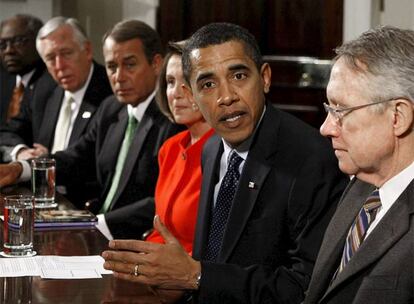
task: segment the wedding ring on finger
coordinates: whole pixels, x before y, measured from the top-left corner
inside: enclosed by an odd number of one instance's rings
[[[136,264],[134,268],[134,273],[133,271],[134,276],[138,276],[139,274],[139,264]]]

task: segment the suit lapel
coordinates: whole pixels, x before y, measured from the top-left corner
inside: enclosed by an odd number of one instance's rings
[[[354,178],[345,190],[337,210],[331,220],[326,230],[316,263],[313,271],[311,284],[309,288],[316,298],[320,298],[329,287],[333,275],[338,267],[343,250],[346,236],[352,223],[359,211],[369,193],[372,192],[373,187]]]
[[[117,200],[130,180],[131,174],[135,167],[136,162],[145,142],[147,137],[150,130],[154,124],[154,120],[151,114],[154,109],[155,105],[153,100],[148,107],[143,117],[141,122],[139,122],[138,126],[135,132],[133,140],[129,148],[127,155],[121,175],[118,187],[115,195],[112,201],[111,209],[113,208],[114,204]]]
[[[277,130],[279,123],[279,118],[269,104],[260,126],[259,125],[249,151],[240,179],[238,187],[226,227],[223,239],[223,245],[218,257],[218,262],[224,262],[228,260],[233,250],[236,246],[254,207],[261,189],[268,174],[271,168],[271,164],[267,160],[277,152],[277,136],[269,130],[274,130],[275,124]]]
[[[221,156],[223,152],[223,147],[220,136],[215,135],[206,143],[203,155],[204,156],[202,160],[203,164],[202,169],[202,184],[199,203],[197,220],[193,250],[193,256],[197,259],[201,259],[206,245],[207,243],[210,223],[213,198],[215,184],[217,183]]]
[[[78,112],[76,119],[74,123],[71,135],[69,141],[69,145],[70,145],[77,141],[85,131],[91,118],[99,106],[102,100],[106,98],[108,95],[106,91],[105,83],[100,79],[106,76],[105,72],[102,67],[94,62],[94,67],[92,75]]]
[[[331,289],[333,289],[349,278],[370,265],[376,261],[409,230],[409,215],[414,212],[412,204],[409,203],[413,201],[412,189],[414,182],[411,182],[407,189],[403,192],[387,213],[378,224],[351,259],[347,265],[332,284]]]
[[[414,213],[414,208],[412,202],[414,198],[413,190],[414,184],[414,180],[400,196],[387,213],[378,224],[351,259],[347,265],[334,281],[327,291],[324,297],[326,297],[330,292],[350,278],[371,265],[376,261],[404,235],[408,231],[410,214]],[[369,192],[365,195],[368,196]]]
[[[5,122],[6,120],[9,103],[13,93],[13,90],[16,85],[16,76],[12,75],[8,73],[3,68],[0,72],[0,84],[1,88],[0,93],[1,93],[0,98],[1,96],[0,105],[0,122],[3,121]]]
[[[39,143],[40,143],[51,149],[54,138],[55,129],[59,115],[61,105],[63,101],[64,91],[61,87],[57,87],[52,94],[48,100],[44,113],[40,129],[39,138]]]
[[[69,145],[70,145],[77,141],[81,136],[88,124],[91,117],[96,110],[97,106],[89,102],[89,98],[88,94],[85,94],[85,96],[81,104],[80,108],[73,126],[69,141]]]
[[[105,139],[101,146],[102,148],[99,154],[99,169],[103,178],[104,187],[103,188],[104,198],[106,196],[111,186],[112,180],[115,173],[117,159],[122,143],[124,137],[128,119],[127,107],[123,106],[119,111],[117,117],[115,121],[111,123],[106,134]]]

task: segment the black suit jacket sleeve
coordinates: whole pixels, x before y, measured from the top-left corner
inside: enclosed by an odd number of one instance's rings
[[[42,121],[47,100],[52,94],[56,88],[57,85],[50,75],[45,70],[42,75],[35,80],[25,92],[23,97],[19,114],[13,118],[6,124],[0,127],[0,142],[2,146],[9,146],[13,147],[19,144],[24,144],[28,146],[32,146],[33,142],[37,140],[36,135],[40,128],[41,121]]]
[[[243,216],[236,210],[242,208],[241,203],[248,195],[238,196],[240,204],[238,208],[232,211],[233,221],[240,226],[238,233],[232,232],[228,224],[225,232],[226,248],[231,241],[235,243],[227,255],[222,253],[217,263],[201,261],[202,267],[202,277],[197,299],[201,303],[300,303],[304,297],[304,292],[307,288],[324,233],[348,180],[338,169],[337,162],[327,141],[319,136],[315,131],[284,114],[274,115],[273,110],[269,107],[255,139],[252,145],[240,179],[238,192],[245,191],[240,187],[248,188],[248,181],[259,175],[258,171],[268,170],[254,202],[251,212],[244,223]],[[226,234],[235,236],[226,239]],[[207,215],[199,214],[199,219]]]
[[[152,227],[153,220],[155,213],[155,202],[153,197],[147,197],[143,199],[131,204],[111,211],[105,214],[105,220],[110,230],[113,237],[117,239],[140,239],[144,233]]]

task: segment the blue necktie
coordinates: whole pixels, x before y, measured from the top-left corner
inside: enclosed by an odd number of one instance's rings
[[[216,261],[219,252],[221,248],[224,233],[229,214],[234,198],[235,193],[237,188],[240,176],[239,167],[243,159],[235,152],[233,152],[230,158],[228,168],[220,186],[215,206],[213,211],[208,240],[207,249],[204,255],[204,259],[210,261]]]

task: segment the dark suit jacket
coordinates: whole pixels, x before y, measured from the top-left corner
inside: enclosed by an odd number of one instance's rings
[[[66,150],[55,154],[57,162],[57,176],[58,182],[73,179],[81,179],[88,174],[96,172],[96,177],[100,187],[98,195],[101,201],[95,211],[99,211],[110,188],[115,169],[119,151],[121,147],[128,120],[127,107],[118,102],[115,97],[111,96],[105,100],[99,109],[93,122],[88,131],[77,144]],[[179,128],[171,123],[158,109],[153,99],[148,107],[136,131],[127,156],[118,188],[112,202],[110,210],[114,210],[145,198],[154,196],[155,186],[158,173],[157,157],[159,148],[167,138],[178,132]],[[152,221],[154,214],[154,203],[149,199],[149,205],[143,217],[143,230],[149,229],[152,225]],[[110,219],[107,226],[116,233],[134,235],[137,239],[144,231],[124,231],[123,222],[112,227]]]
[[[330,285],[331,280],[339,264],[342,254],[346,237],[351,225],[367,197],[373,191],[374,187],[355,178],[345,191],[337,210],[330,223],[326,232],[314,270],[305,303],[342,303],[367,304],[371,303],[380,304],[401,304],[414,303],[414,181],[409,185],[362,244],[343,270]]]
[[[46,93],[45,88],[48,86],[42,85],[38,85],[39,89],[34,90],[32,101],[25,104],[18,116],[10,121],[8,125],[0,130],[0,141],[2,146],[10,146],[14,147],[18,144],[25,144],[31,147],[34,142],[39,143],[45,146],[50,150],[53,144],[55,129],[61,105],[63,101],[64,90],[57,85],[51,93]],[[98,64],[94,63],[94,70],[89,84],[86,91],[69,140],[69,145],[71,145],[79,139],[86,131],[87,127],[100,103],[108,96],[112,94],[111,90],[104,67]],[[41,81],[50,82],[50,78]],[[89,112],[88,116],[83,114]]]
[[[337,202],[347,182],[347,178],[339,172],[336,159],[328,141],[320,136],[317,131],[295,118],[274,108],[268,103],[266,112],[254,136],[239,182],[225,232],[222,248],[216,263],[202,261],[202,276],[198,297],[199,303],[300,303],[309,282],[313,267],[325,229],[336,207]],[[223,149],[220,137],[213,137],[205,146],[202,159],[203,177],[193,254],[196,259],[201,259],[206,248],[211,216],[214,188],[218,178],[219,164]],[[249,186],[252,181],[255,187]]]
[[[0,63],[0,125],[5,124],[6,122],[6,118],[10,100],[12,95],[13,89],[15,86],[16,80],[16,76],[8,73]]]
[[[9,74],[2,66],[0,69],[0,125],[5,124],[6,122],[6,118],[10,100],[15,86],[16,86],[16,75]],[[35,70],[26,87],[22,99],[22,106],[30,101],[40,79],[49,77],[50,81],[48,82],[42,81],[42,90],[45,90],[50,93],[52,89],[57,85],[50,76],[47,71],[45,66],[41,60],[40,60],[38,64],[36,65]]]

